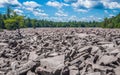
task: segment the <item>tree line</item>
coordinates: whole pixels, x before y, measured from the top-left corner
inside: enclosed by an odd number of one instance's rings
[[[117,16],[113,16],[110,18],[105,18],[103,22],[101,23],[101,27],[106,28],[120,28],[120,12]]]
[[[21,28],[26,28],[30,27],[28,28],[44,27],[96,27],[111,28],[120,28],[120,14],[115,17],[114,17],[107,19],[109,18],[105,18],[103,22],[90,21],[90,22],[77,21],[61,22],[50,21],[46,20],[42,20],[32,19],[28,17],[28,18],[24,16],[19,15],[15,12],[9,7],[8,6],[5,14],[0,14],[0,29],[4,29],[13,30]]]

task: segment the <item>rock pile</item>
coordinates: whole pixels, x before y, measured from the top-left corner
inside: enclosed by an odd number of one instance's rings
[[[22,29],[21,32],[22,36],[20,39],[16,31],[8,31],[0,32],[0,75],[120,75],[120,30],[118,29],[111,29],[91,28],[43,28],[40,28],[36,29]]]

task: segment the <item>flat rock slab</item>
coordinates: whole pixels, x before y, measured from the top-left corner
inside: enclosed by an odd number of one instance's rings
[[[100,72],[96,72],[87,74],[85,75],[101,75]]]
[[[77,75],[78,71],[76,70],[70,70],[70,75]]]
[[[3,71],[2,73],[0,70],[0,75],[5,75]]]
[[[6,43],[0,43],[0,46],[8,46],[8,44]]]
[[[64,55],[59,55],[61,56],[50,57],[43,59],[40,60],[41,63],[41,67],[46,67],[47,70],[51,72],[63,67],[64,65]]]
[[[36,74],[30,71],[29,72],[28,70],[27,75],[34,75]]]
[[[84,38],[90,35],[87,34],[85,33],[79,33],[81,34],[76,34],[77,36],[81,38]]]
[[[35,60],[38,56],[35,51],[34,52],[30,52],[29,59],[30,60]]]
[[[120,53],[120,50],[116,49],[115,49],[109,53],[113,54],[116,53]]]
[[[55,52],[50,54],[47,56],[52,57],[59,55],[57,54],[59,53]]]
[[[120,67],[119,67],[115,69],[115,73],[116,75],[120,75]]]
[[[101,63],[108,64],[112,62],[117,60],[117,58],[111,55],[112,56],[105,55],[102,57],[101,58],[99,62]]]

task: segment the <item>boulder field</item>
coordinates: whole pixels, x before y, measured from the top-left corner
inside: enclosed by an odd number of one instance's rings
[[[27,29],[21,29],[21,35],[20,37],[18,32],[17,34],[17,30],[13,31],[4,30],[3,32],[0,32],[0,75],[120,75],[120,29],[112,29],[92,28],[38,28],[34,29],[30,28],[25,28]]]

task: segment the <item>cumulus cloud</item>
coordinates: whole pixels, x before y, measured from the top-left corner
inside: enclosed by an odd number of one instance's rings
[[[65,13],[61,10],[57,10],[59,11],[55,13],[55,16],[61,17],[65,17],[69,15]]]
[[[66,2],[71,2],[72,7],[78,9],[120,9],[120,0],[63,0]]]
[[[106,8],[111,9],[115,9],[120,8],[120,3],[116,2],[112,2],[102,1],[102,2],[105,7]]]
[[[87,10],[87,9],[120,9],[120,1],[117,0],[78,0],[76,2],[72,2],[72,1],[74,1],[74,0],[64,0],[68,2],[71,2],[71,5],[76,11],[83,11],[83,8],[84,10]],[[79,10],[80,9],[80,10]],[[82,10],[81,10],[82,9]]]
[[[35,15],[33,16],[41,17],[39,16],[43,17],[47,17],[49,15],[45,13],[44,10],[42,10],[38,8],[39,9],[33,9],[31,12]]]
[[[19,13],[23,13],[23,11],[19,9],[14,9],[15,12]]]
[[[109,14],[109,18],[110,17],[116,16],[113,14]]]
[[[89,11],[90,10],[84,9],[78,9],[74,8],[74,10],[78,12],[82,12],[85,13]]]
[[[114,13],[119,12],[117,10],[113,10]]]
[[[57,8],[62,8],[64,6],[69,6],[69,4],[63,3],[57,2],[59,1],[48,1],[46,4],[46,5],[51,6]]]
[[[43,17],[47,17],[49,15],[43,12],[38,12],[34,11],[33,14],[38,17],[40,16]]]
[[[75,3],[72,3],[72,6],[76,8],[81,8],[85,9],[94,8],[102,8],[103,6],[103,5],[100,1],[90,0],[79,0]]]
[[[15,12],[20,15],[24,14],[23,13],[23,11],[19,9],[14,9],[14,13]]]
[[[45,13],[44,10],[40,9],[41,6],[43,6],[34,1],[27,1],[23,3],[24,7],[24,9],[31,12],[32,13],[34,14],[32,15],[39,17],[37,16],[45,17],[49,15]]]
[[[109,13],[108,10],[104,10],[104,11],[107,15]]]
[[[73,15],[69,17],[68,21],[80,21],[80,20],[77,16]]]
[[[0,7],[4,7],[9,6],[14,7],[21,6],[21,3],[18,2],[18,0],[0,0]]]
[[[54,1],[48,1],[46,5],[54,7],[58,7],[61,8],[62,7],[61,3],[60,3],[56,1],[52,2]]]
[[[22,4],[26,6],[26,7],[33,8],[39,8],[41,5],[33,1],[27,1]]]
[[[77,2],[77,0],[63,0],[66,2]]]
[[[91,16],[83,17],[80,18],[80,21],[88,21],[86,22],[93,21],[102,21],[102,18],[101,17],[97,17],[92,15]]]

